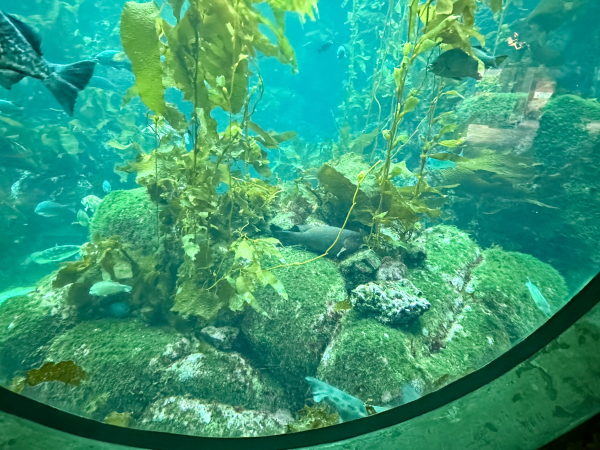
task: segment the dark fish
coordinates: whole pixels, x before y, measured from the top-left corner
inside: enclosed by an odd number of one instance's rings
[[[46,86],[69,115],[73,115],[74,108],[78,93],[87,85],[93,73],[95,65],[94,61],[83,61],[68,65],[57,65],[49,63],[43,58],[41,48],[41,38],[31,27],[0,10],[0,86],[9,89],[25,77],[31,77],[39,80]]]
[[[508,55],[503,55],[495,57],[489,54],[486,50],[479,46],[472,46],[473,53],[477,58],[483,62],[486,68],[498,68],[508,57]]]
[[[317,53],[322,53],[326,51],[333,45],[333,41],[327,41],[323,43],[322,44],[317,51],[319,52]]]
[[[343,45],[339,47],[337,51],[337,58],[341,60],[346,58],[346,50],[344,46]]]
[[[429,67],[429,70],[435,74],[442,77],[455,79],[459,80],[466,77],[470,77],[477,80],[481,79],[481,75],[478,72],[478,64],[477,60],[460,49],[453,49],[441,54]]]
[[[294,227],[299,231],[282,231],[274,232],[275,236],[285,245],[303,245],[309,250],[322,254],[334,243],[340,231],[340,228],[329,226],[316,226],[305,225]],[[330,250],[329,255],[336,257],[348,255],[355,252],[363,243],[363,238],[361,234],[350,230],[344,229],[339,239],[334,247]]]
[[[95,56],[94,60],[100,64],[104,66],[122,69],[132,72],[132,68],[130,60],[127,58],[123,52],[116,50],[105,50]]]

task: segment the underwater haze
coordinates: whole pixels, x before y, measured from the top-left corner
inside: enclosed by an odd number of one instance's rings
[[[299,432],[359,419],[414,401],[486,365],[536,330],[599,272],[600,210],[600,3],[595,0],[223,0],[116,1],[112,0],[0,0],[0,277],[0,384],[27,397],[79,415],[118,426],[212,437],[260,436]]]

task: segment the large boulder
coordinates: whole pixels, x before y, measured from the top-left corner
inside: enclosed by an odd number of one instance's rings
[[[276,269],[274,273],[283,284],[288,295],[288,300],[281,296],[270,287],[261,289],[254,294],[267,316],[248,308],[242,323],[241,328],[253,355],[260,365],[266,366],[288,391],[293,399],[300,401],[304,399],[304,389],[302,385],[304,377],[314,375],[322,355],[333,335],[342,314],[336,311],[336,304],[346,299],[345,283],[334,262],[323,257],[310,263]],[[312,253],[291,248],[283,248],[281,253],[288,264],[301,263],[318,256]]]
[[[136,188],[138,189],[113,191],[104,198],[94,215],[90,225],[90,237],[100,236],[103,240],[115,236],[119,236],[120,241],[146,253],[153,253],[157,247],[157,224],[156,205],[151,200],[146,188]]]
[[[249,362],[237,354],[222,353],[203,342],[181,334],[169,327],[152,327],[139,320],[100,319],[81,323],[55,339],[46,353],[46,361],[72,361],[86,372],[86,379],[78,386],[67,386],[59,382],[46,382],[34,387],[26,387],[23,394],[60,408],[100,420],[112,412],[129,412],[136,420],[156,398],[192,394],[207,402],[230,404],[234,407],[249,405],[266,409],[276,404],[286,404],[281,389],[250,366]]]
[[[229,405],[207,402],[192,398],[175,396],[158,400],[149,406],[143,415],[137,427],[149,430],[190,435],[213,437],[250,437],[274,435],[285,433],[287,424],[293,420],[288,410],[280,410],[273,412],[268,412],[234,408]]]
[[[407,384],[420,393],[430,392],[459,377],[479,368],[509,349],[517,339],[524,337],[544,322],[544,316],[536,308],[525,283],[528,276],[541,290],[555,309],[560,305],[567,293],[564,280],[554,269],[530,256],[493,249],[483,251],[464,233],[453,227],[438,226],[426,231],[417,239],[428,255],[423,268],[411,270],[407,277],[431,305],[429,310],[400,327],[393,327],[371,318],[365,318],[356,307],[341,320],[339,333],[333,338],[323,356],[317,372],[317,377],[366,401],[376,405],[400,405]]]
[[[44,361],[50,344],[54,338],[69,328],[75,325],[75,308],[66,306],[62,300],[64,291],[53,291],[50,286],[50,279],[45,279],[36,290],[29,293],[12,296],[6,295],[0,305],[0,384],[8,385],[14,376],[21,375]],[[19,293],[16,289],[12,293]]]

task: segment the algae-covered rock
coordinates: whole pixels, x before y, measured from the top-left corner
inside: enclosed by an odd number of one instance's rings
[[[113,411],[130,411],[137,418],[150,403],[160,396],[196,395],[206,401],[228,404],[237,407],[249,405],[264,408],[287,404],[281,389],[266,377],[260,374],[244,359],[239,354],[219,352],[211,346],[180,334],[168,327],[151,327],[138,320],[125,320],[103,319],[81,323],[55,339],[47,353],[47,360],[59,362],[71,360],[87,373],[86,380],[78,386],[68,386],[55,382],[25,388],[24,394],[63,409],[100,419]]]
[[[345,283],[333,261],[322,258],[307,264],[276,269],[274,273],[284,286],[289,298],[285,299],[269,287],[258,290],[254,295],[269,317],[248,308],[240,326],[256,360],[270,369],[270,373],[296,398],[303,399],[304,389],[304,377],[314,375],[322,355],[334,332],[341,314],[333,309],[335,304],[346,299]],[[315,257],[315,254],[290,248],[282,248],[281,253],[287,263],[303,262]]]
[[[392,258],[387,256],[381,260],[381,264],[377,271],[376,279],[380,281],[396,281],[401,280],[406,277],[408,273],[408,269],[404,263],[398,260]]]
[[[402,387],[409,384],[421,392],[430,392],[457,378],[477,369],[511,348],[515,340],[524,337],[536,329],[544,321],[524,285],[528,276],[539,286],[551,305],[557,307],[566,292],[564,281],[554,269],[530,256],[506,252],[500,249],[491,249],[482,252],[466,234],[452,227],[438,226],[425,232],[417,239],[429,255],[424,268],[410,270],[407,277],[431,304],[430,309],[414,320],[400,327],[389,327],[373,319],[365,319],[356,307],[340,322],[340,332],[333,338],[323,356],[317,372],[317,377],[363,400],[382,405],[396,405],[402,403]]]
[[[287,424],[293,420],[289,411],[281,410],[271,413],[267,412],[234,408],[229,405],[214,403],[181,396],[174,396],[158,400],[149,406],[143,415],[139,427],[148,430],[190,435],[213,437],[250,437],[274,435],[286,433]]]
[[[284,397],[282,389],[273,382],[270,378],[259,373],[251,365],[249,361],[237,353],[226,353],[210,348],[204,348],[202,353],[194,353],[173,363],[164,371],[160,384],[168,387],[167,391],[172,394],[179,395],[191,395],[197,398],[252,409],[263,409],[274,410],[288,405]]]
[[[90,235],[92,239],[97,235],[104,239],[119,235],[121,241],[147,253],[151,253],[157,249],[157,227],[156,206],[151,200],[145,188],[138,188],[131,190],[123,190],[113,191],[103,199],[90,224]]]
[[[64,290],[51,291],[47,280],[35,291],[22,295],[6,298],[0,305],[0,370],[0,384],[8,385],[14,376],[21,375],[34,367],[41,365],[47,353],[50,342],[58,335],[75,324],[75,312],[74,308],[66,306],[63,300]]]
[[[422,292],[415,287],[410,281],[405,279],[398,281],[381,281],[376,283],[372,282],[365,285],[361,285],[352,291],[351,301],[357,311],[366,316],[371,317],[385,325],[394,326],[399,326],[408,322],[421,315],[430,308],[430,303],[424,298],[422,298]]]
[[[520,340],[544,322],[546,318],[544,314],[536,305],[526,285],[529,278],[540,290],[548,302],[553,313],[566,303],[568,291],[564,279],[555,269],[531,256],[515,252],[507,252],[497,248],[493,248],[483,251],[483,261],[471,272],[471,280],[465,291],[473,293],[474,298],[483,301],[493,315],[500,318],[512,341]]]
[[[349,291],[353,289],[359,285],[368,283],[375,280],[378,268],[381,264],[381,261],[375,252],[370,249],[366,249],[350,256],[341,262],[339,268],[346,281],[347,287]]]

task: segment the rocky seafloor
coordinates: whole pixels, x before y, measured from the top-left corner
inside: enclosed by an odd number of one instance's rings
[[[267,316],[248,308],[228,324],[216,323],[197,329],[169,324],[151,325],[135,312],[121,317],[111,316],[83,320],[65,298],[65,289],[51,288],[52,275],[41,281],[33,292],[7,297],[0,306],[0,383],[5,386],[46,362],[74,361],[88,376],[79,386],[53,381],[23,388],[22,394],[60,408],[99,420],[121,413],[129,427],[212,436],[255,436],[286,433],[298,410],[311,401],[305,377],[316,377],[370,404],[384,406],[401,405],[407,384],[420,394],[427,394],[494,359],[547,320],[536,306],[526,286],[528,278],[539,288],[555,312],[568,297],[564,279],[554,268],[528,255],[495,248],[481,249],[467,234],[452,226],[438,225],[423,231],[415,242],[425,259],[406,265],[400,259],[380,258],[369,250],[362,250],[341,262],[323,258],[306,265],[278,268],[275,272],[288,294],[287,300],[269,287],[255,293]],[[287,246],[281,253],[288,263],[308,260],[315,254]],[[138,195],[139,191],[112,192],[113,199]],[[143,223],[137,233],[143,237]]]

